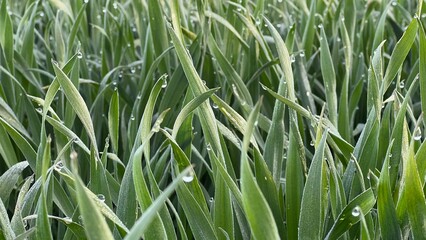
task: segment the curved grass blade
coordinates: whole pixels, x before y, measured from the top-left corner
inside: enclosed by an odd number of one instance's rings
[[[401,67],[404,61],[410,50],[412,45],[415,41],[418,27],[417,19],[413,19],[409,25],[401,38],[397,43],[393,51],[387,67],[381,88],[382,96],[386,92],[392,81]]]
[[[183,107],[176,118],[176,120],[173,126],[173,130],[172,137],[176,138],[178,132],[180,127],[185,120],[188,115],[192,112],[201,104],[211,96],[218,90],[221,88],[212,88],[191,100],[188,104]]]
[[[19,179],[23,170],[29,165],[27,161],[23,161],[18,163],[14,165],[1,175],[0,180],[0,199],[3,201],[7,201],[9,198],[14,186],[15,186]]]
[[[88,109],[82,97],[77,89],[71,81],[66,75],[59,67],[57,63],[52,60],[52,64],[54,68],[57,79],[61,86],[65,95],[76,113],[80,119],[86,130],[89,138],[90,139],[96,154],[96,158],[99,158],[98,148],[97,146],[96,137],[94,131],[93,123]]]
[[[350,202],[343,210],[339,215],[330,231],[328,233],[325,239],[329,240],[330,239],[338,239],[341,235],[347,231],[355,224],[360,221],[360,216],[361,212],[367,215],[375,204],[375,197],[372,190],[369,189],[359,195]]]
[[[148,229],[151,223],[155,218],[162,207],[164,207],[164,204],[168,198],[178,186],[178,185],[182,183],[182,179],[186,176],[192,171],[192,167],[188,167],[177,176],[173,181],[157,198],[144,212],[141,218],[139,218],[124,239],[127,240],[135,240],[140,239]]]

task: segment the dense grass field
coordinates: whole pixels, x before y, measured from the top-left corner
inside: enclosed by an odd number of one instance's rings
[[[426,101],[426,7],[422,7],[423,0],[294,0],[186,0],[0,0],[0,239],[309,239],[426,239],[426,144],[424,140]]]

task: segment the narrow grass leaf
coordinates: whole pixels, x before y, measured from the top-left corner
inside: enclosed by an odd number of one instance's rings
[[[400,40],[397,43],[393,51],[387,67],[381,88],[383,95],[390,85],[392,81],[401,67],[413,44],[415,40],[417,32],[418,26],[417,20],[414,18],[408,26]]]
[[[303,193],[299,222],[299,233],[298,235],[299,239],[321,239],[325,213],[323,209],[324,209],[325,202],[323,202],[324,196],[326,193],[323,187],[323,181],[326,176],[324,166],[325,166],[324,157],[324,151],[328,132],[324,132],[320,142],[316,150],[311,164]]]
[[[378,218],[381,234],[384,239],[402,239],[401,231],[397,219],[397,217],[391,191],[389,173],[389,161],[391,153],[393,143],[392,141],[388,148],[386,156],[383,165],[379,180],[377,202]]]
[[[3,234],[2,234],[5,240],[14,240],[16,236],[13,230],[9,219],[8,214],[3,202],[3,198],[0,198],[0,225],[3,232]]]
[[[360,221],[360,216],[361,212],[367,215],[375,204],[375,198],[372,190],[369,189],[359,195],[350,202],[348,204],[339,215],[332,227],[325,238],[326,239],[338,239],[343,233],[347,231],[355,224]]]
[[[59,67],[58,64],[52,61],[55,72],[57,79],[61,86],[65,95],[83,124],[94,148],[96,153],[96,157],[98,157],[98,149],[92,120],[88,109],[82,97],[79,93],[77,89],[71,81],[66,75]]]
[[[323,80],[325,87],[326,97],[328,110],[329,118],[332,124],[336,127],[338,123],[337,106],[336,80],[336,76],[333,63],[331,54],[328,45],[327,37],[324,30],[324,26],[321,29],[320,45],[321,53],[320,55],[321,59],[321,69]]]
[[[118,91],[114,91],[113,95],[112,96],[109,108],[108,117],[108,127],[111,140],[112,146],[115,152],[118,152],[119,146],[119,120],[120,116],[119,101],[119,95]]]
[[[1,175],[0,180],[0,198],[1,200],[6,202],[9,198],[14,186],[16,185],[20,177],[23,170],[29,166],[27,165],[29,165],[27,161],[23,161],[14,165]]]
[[[193,171],[191,166],[180,173],[173,181],[149,207],[144,212],[141,218],[139,218],[124,239],[127,240],[135,240],[140,239],[148,228],[157,215],[157,214],[164,205],[164,204],[168,198],[182,182],[182,179],[186,176],[192,171]]]
[[[247,151],[250,143],[250,139],[253,132],[255,122],[258,116],[260,108],[260,102],[258,102],[251,113],[248,119],[246,129],[246,133],[244,137],[241,159],[242,164],[241,169],[241,185],[243,205],[249,225],[250,225],[254,239],[279,239],[279,233],[271,210],[256,181],[254,181],[254,176],[250,167],[247,156]]]
[[[74,169],[74,174],[76,175],[75,186],[77,194],[77,199],[79,204],[79,208],[85,228],[86,236],[87,234],[88,239],[114,239],[112,234],[107,224],[98,208],[92,198],[90,198],[87,194],[82,181],[77,175]],[[73,156],[76,157],[71,161],[76,161],[77,156]]]

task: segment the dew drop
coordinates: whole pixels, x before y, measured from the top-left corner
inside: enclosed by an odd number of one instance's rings
[[[405,85],[404,81],[401,81],[399,84],[399,88],[401,88],[401,89],[405,87]]]
[[[102,194],[98,194],[97,197],[101,202],[104,202],[105,200],[105,196]]]
[[[142,96],[140,94],[138,95],[137,96],[137,100],[140,100]]]
[[[59,63],[55,60],[52,59],[52,64],[56,65],[54,66],[59,66]]]
[[[357,205],[352,211],[352,216],[357,217],[359,216],[361,211],[359,207]]]
[[[299,57],[305,57],[305,52],[303,51],[301,51],[299,55],[301,56]]]
[[[318,26],[319,29],[322,29],[323,27],[322,23],[321,25],[320,23]]]
[[[70,217],[67,217],[63,218],[63,221],[67,224],[71,224],[72,223],[72,219]]]
[[[194,177],[194,173],[195,172],[191,171],[181,179],[183,180],[183,181],[188,183],[192,181],[193,181]]]
[[[214,199],[212,196],[209,200],[210,204],[211,203],[215,200]]]
[[[293,64],[295,61],[295,56],[293,55],[290,56],[290,60]]]
[[[107,12],[106,8],[103,8],[102,12],[105,13]]]
[[[211,151],[212,147],[211,149],[211,144],[209,143],[207,143],[206,148],[207,151]]]
[[[82,52],[78,51],[77,56],[78,59],[82,59],[83,57],[83,56]]]
[[[256,26],[257,25],[260,25],[261,22],[259,18],[258,17],[255,21]]]
[[[41,12],[40,15],[40,17],[44,17],[45,13],[44,15],[44,12]]]
[[[115,1],[113,4],[113,8],[116,9],[118,8],[118,5]]]
[[[392,153],[390,153],[389,156],[390,159],[392,157]]]
[[[88,0],[84,0],[84,3],[88,3],[90,1]]]
[[[397,2],[395,1],[394,1],[390,4],[393,6],[397,6]]]
[[[422,133],[420,127],[417,127],[414,132],[413,137],[413,139],[417,141],[421,140],[422,136]]]
[[[135,120],[135,118],[133,114],[130,116],[130,120],[133,121]]]
[[[258,125],[258,121],[257,119],[254,123],[254,126],[257,126]]]
[[[213,102],[212,106],[214,109],[218,109],[218,105],[214,103]]]
[[[59,172],[63,169],[64,165],[63,165],[62,161],[60,161],[56,163],[54,167],[55,170]]]
[[[312,139],[310,142],[310,146],[314,146],[314,141]]]
[[[42,113],[43,109],[42,111],[42,108],[37,108],[36,111],[40,113]]]
[[[78,154],[76,151],[72,151],[70,154],[70,159],[73,160],[77,160]]]
[[[168,83],[167,84],[167,80],[164,80],[164,81],[161,86],[162,89],[163,87],[163,89],[167,87]]]
[[[133,75],[136,71],[136,68],[135,67],[131,67],[130,70],[130,71]]]

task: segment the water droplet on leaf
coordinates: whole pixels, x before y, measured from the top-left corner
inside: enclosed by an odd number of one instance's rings
[[[352,210],[352,214],[354,217],[358,217],[359,216],[361,211],[359,207],[357,206]]]
[[[181,179],[183,180],[183,181],[188,183],[192,181],[193,181],[194,177],[194,173],[195,172],[191,171]]]

